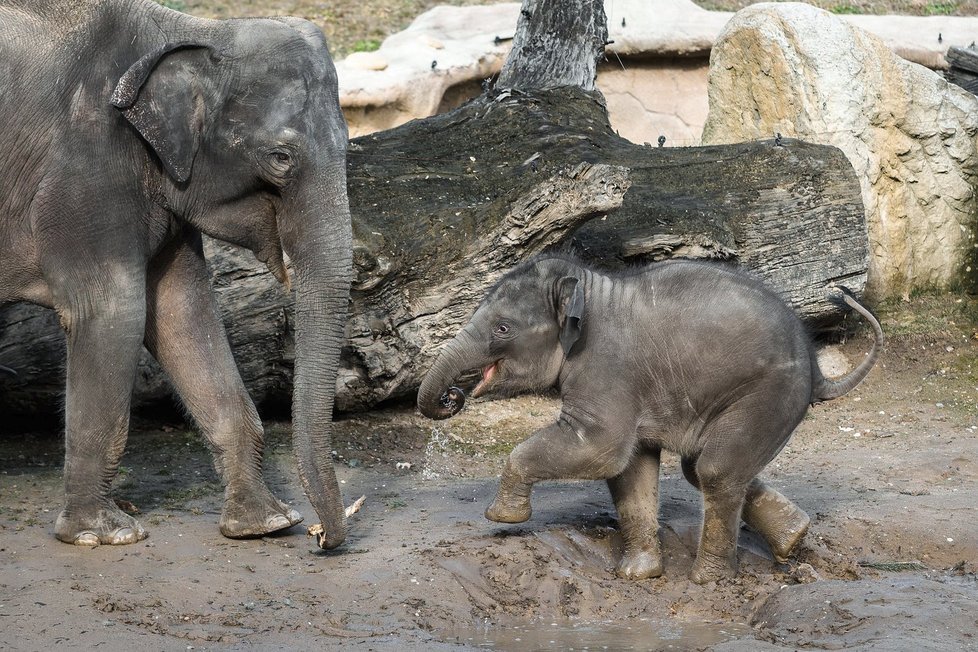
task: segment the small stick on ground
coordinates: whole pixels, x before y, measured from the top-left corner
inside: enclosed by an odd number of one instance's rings
[[[348,506],[345,510],[345,517],[349,518],[352,515],[358,512],[361,508],[365,501],[365,494]]]
[[[345,517],[348,518],[359,511],[367,498],[363,495],[349,506],[345,508]],[[321,523],[308,526],[307,531],[307,536],[317,536],[322,537],[324,533],[324,529]]]

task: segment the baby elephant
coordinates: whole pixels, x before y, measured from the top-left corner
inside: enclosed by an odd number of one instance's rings
[[[661,449],[679,453],[685,477],[703,493],[703,528],[690,578],[698,584],[736,575],[737,537],[741,518],[765,537],[778,561],[784,561],[809,528],[809,517],[792,502],[756,477],[783,447],[811,404],[838,397],[853,389],[871,370],[883,341],[880,323],[845,290],[841,299],[870,322],[876,335],[871,351],[852,373],[833,381],[822,376],[806,328],[777,295],[750,276],[725,266],[691,261],[672,261],[617,274],[598,273],[567,257],[539,256],[507,273],[489,293],[460,334],[445,345],[419,390],[418,407],[425,416],[441,420],[455,414],[464,406],[464,392],[451,384],[466,370],[482,368],[482,378],[471,395],[540,391],[559,386],[563,403],[557,422],[537,431],[513,450],[506,464],[496,498],[486,512],[487,519],[507,523],[523,522],[531,516],[530,495],[534,482],[549,479],[606,479],[619,515],[625,550],[616,573],[637,580],[662,575],[662,561],[658,535],[658,478]]]

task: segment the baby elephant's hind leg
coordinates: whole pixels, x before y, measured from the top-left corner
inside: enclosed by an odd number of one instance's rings
[[[748,489],[742,515],[743,521],[764,537],[770,547],[775,560],[780,563],[786,562],[792,551],[807,533],[810,523],[810,517],[789,499],[760,480],[755,478]]]
[[[774,559],[779,563],[786,562],[792,551],[801,541],[807,533],[810,523],[810,517],[788,498],[756,477],[748,487],[742,513],[742,520],[761,535],[770,546]],[[699,482],[695,470],[695,460],[691,458],[683,458],[682,467],[685,477],[694,487],[699,488]]]

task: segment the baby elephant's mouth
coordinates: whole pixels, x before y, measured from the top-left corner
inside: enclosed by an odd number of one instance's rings
[[[500,360],[498,360],[482,369],[482,378],[471,393],[471,397],[478,397],[487,392],[490,388],[491,384],[497,373]]]

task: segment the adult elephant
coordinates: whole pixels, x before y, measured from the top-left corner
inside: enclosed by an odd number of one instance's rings
[[[24,300],[54,308],[67,337],[65,505],[55,525],[58,540],[84,545],[133,543],[147,536],[136,520],[119,510],[107,494],[125,444],[137,357],[143,342],[160,363],[214,451],[216,467],[226,487],[220,529],[228,537],[258,536],[296,524],[302,517],[272,495],[262,477],[263,427],[234,363],[210,285],[200,233],[250,248],[284,285],[291,285],[282,252],[292,263],[291,283],[296,293],[296,357],[294,381],[294,444],[304,488],[324,527],[319,546],[332,549],[345,538],[343,505],[330,456],[331,412],[349,293],[351,231],[345,172],[347,129],[339,106],[336,75],[321,31],[300,19],[202,20],[163,8],[150,0],[35,0],[31,2],[0,0],[0,304]]]

